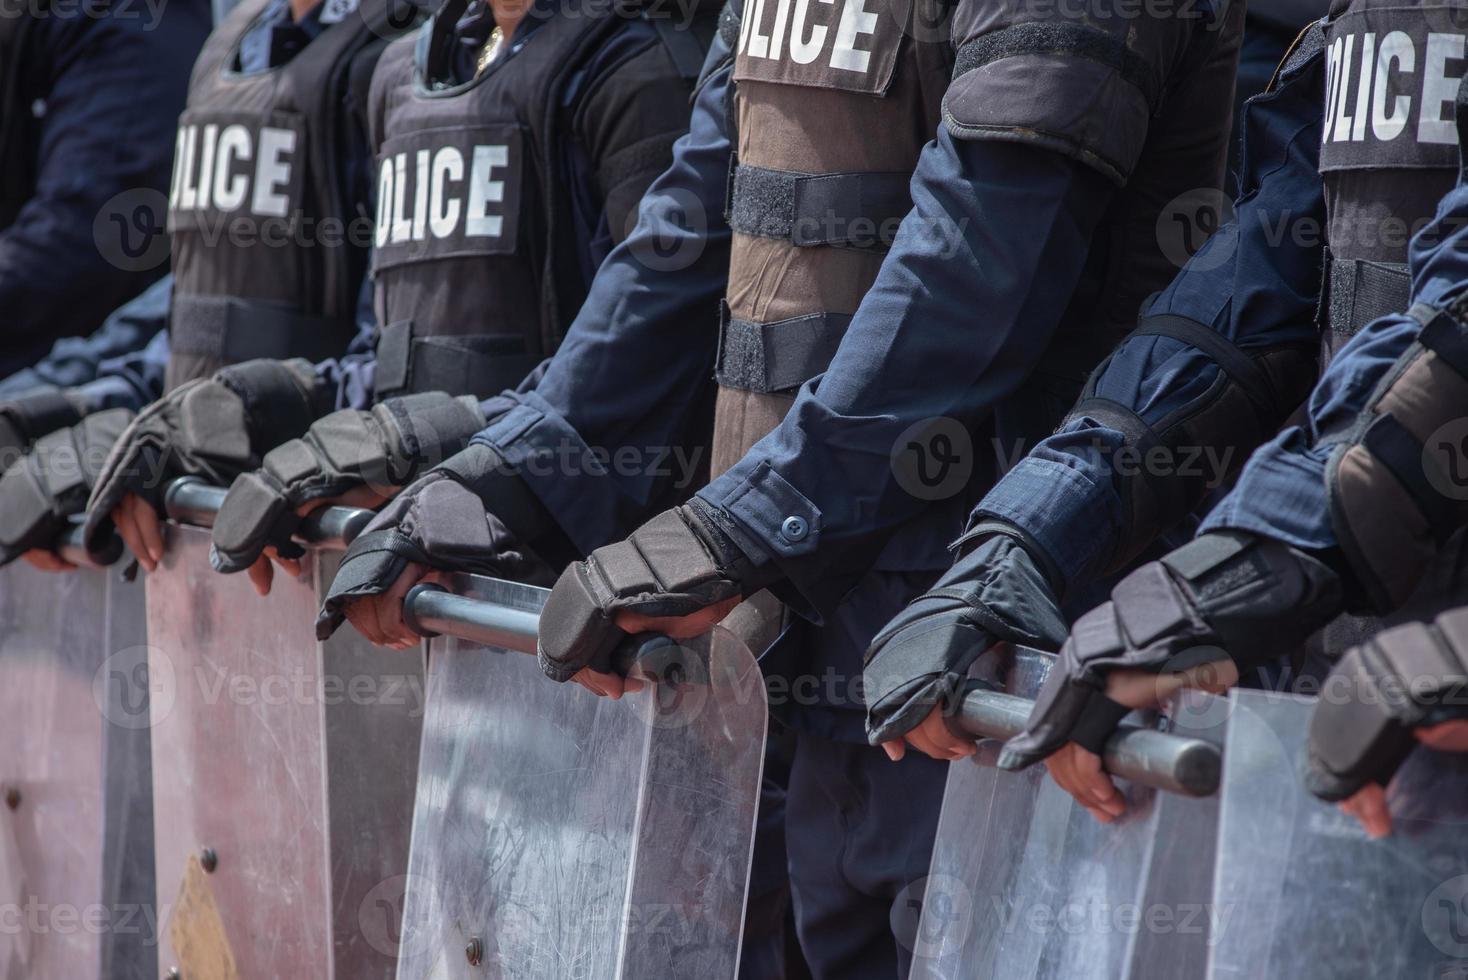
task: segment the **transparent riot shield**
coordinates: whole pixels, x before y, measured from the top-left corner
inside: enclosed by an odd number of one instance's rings
[[[986,741],[976,757],[952,763],[919,920],[909,936],[914,955],[912,977],[933,980],[1154,980],[1201,977],[1206,967],[1211,928],[1213,852],[1218,810],[1216,798],[1194,798],[1119,780],[1128,803],[1125,817],[1111,826],[1098,823],[1050,780],[1041,765],[1016,775],[992,767],[1000,742]],[[1223,700],[1191,694],[1168,718],[1169,735],[1142,731],[1151,744],[1125,767],[1139,778],[1151,778],[1150,770],[1171,769],[1169,781],[1201,758],[1216,770]],[[1006,691],[1032,700],[1039,691],[1052,661],[1047,654],[1019,650],[1007,670]],[[1008,727],[1014,731],[1028,713],[1022,709]],[[1195,772],[1182,780],[1208,786]]]
[[[465,630],[453,612],[435,618],[410,596],[409,611],[424,628],[479,638],[441,637],[430,644],[428,697],[398,979],[511,978],[518,980],[640,980],[736,977],[766,727],[766,703],[762,678],[750,652],[724,630],[647,656],[631,670],[644,687],[618,701],[598,698],[577,685],[547,681],[532,655],[536,621],[546,590],[463,575],[446,598],[467,611],[513,612],[498,630]]]
[[[42,573],[18,562],[0,571],[0,838],[0,978],[7,980],[151,980],[157,976],[146,662],[142,588],[105,569],[85,568],[62,574]]]
[[[166,559],[146,583],[154,703],[152,732],[158,893],[163,913],[160,967],[180,980],[376,980],[393,976],[422,717],[422,652],[375,648],[347,629],[323,645],[313,635],[321,588],[330,583],[340,553],[328,548],[308,552],[300,581],[278,574],[269,597],[258,597],[244,575],[219,576],[209,566],[210,533],[176,521],[181,518],[208,523],[224,492],[192,487],[202,504],[185,506],[182,493],[171,491]]]
[[[1387,791],[1394,826],[1390,838],[1370,840],[1353,818],[1306,793],[1300,778],[1312,702],[1299,697],[1251,691],[1233,692],[1234,706],[1226,744],[1214,902],[1225,924],[1212,948],[1208,976],[1214,980],[1251,980],[1262,977],[1318,978],[1367,977],[1377,980],[1460,980],[1468,975],[1468,757],[1416,749]]]

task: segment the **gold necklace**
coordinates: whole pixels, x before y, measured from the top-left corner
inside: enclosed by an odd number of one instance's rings
[[[503,41],[503,33],[501,28],[496,26],[481,51],[476,66],[476,76],[483,74],[494,59]]]

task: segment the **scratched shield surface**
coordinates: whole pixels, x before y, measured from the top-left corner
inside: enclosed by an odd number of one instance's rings
[[[914,953],[913,980],[1147,980],[1202,977],[1207,961],[1214,845],[1218,808],[1216,799],[1190,799],[1119,781],[1127,800],[1127,816],[1109,827],[1099,824],[1046,776],[1043,766],[1012,774],[993,768],[999,743],[986,740],[975,757],[952,763],[918,922],[901,936]],[[1219,742],[1222,701],[1205,695],[1192,700],[1169,721],[1171,731]],[[1046,654],[1017,655],[1005,679],[1008,692],[1033,699],[1043,684],[1052,660]]]
[[[752,655],[733,635],[720,630],[677,649],[677,669],[657,665],[658,681],[618,701],[598,698],[575,684],[555,684],[543,676],[534,657],[445,637],[430,644],[428,701],[398,978],[402,980],[513,978],[517,980],[602,980],[668,977],[732,978],[736,975],[766,725],[764,687]],[[529,611],[540,611],[546,590],[463,575],[452,591]]]
[[[0,930],[0,976],[7,980],[68,980],[102,976],[119,980],[147,980],[155,975],[151,814],[142,587],[120,581],[115,571],[83,570],[55,576],[18,563],[0,571],[0,831],[0,905],[8,919]]]
[[[347,629],[323,645],[313,637],[320,587],[330,581],[339,553],[308,553],[302,580],[277,575],[270,597],[258,597],[244,575],[222,576],[209,569],[209,531],[170,525],[166,560],[147,582],[151,677],[170,692],[168,710],[155,712],[153,734],[158,892],[164,914],[159,968],[177,967],[184,980],[242,980],[307,977],[391,978],[394,973],[422,713],[422,651],[378,650]]]
[[[1243,980],[1260,977],[1328,978],[1354,976],[1385,980],[1460,980],[1468,976],[1468,757],[1416,749],[1387,791],[1394,829],[1387,839],[1371,840],[1352,817],[1306,793],[1299,776],[1309,726],[1311,701],[1298,697],[1239,690],[1225,748],[1215,905],[1227,913],[1226,927],[1211,951],[1210,980]]]

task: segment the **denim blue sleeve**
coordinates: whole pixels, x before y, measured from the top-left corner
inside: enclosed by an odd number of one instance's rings
[[[168,332],[160,329],[143,348],[103,362],[100,366],[96,378],[79,388],[94,410],[122,407],[138,410],[162,397],[166,369],[169,357]]]
[[[37,174],[32,195],[0,236],[0,375],[7,375],[39,360],[59,337],[92,334],[110,313],[166,272],[166,250],[156,248],[163,233],[164,199],[171,169],[175,125],[183,106],[190,69],[210,25],[206,0],[185,0],[153,9],[144,5],[101,5],[102,15],[88,5],[49,9],[29,33],[25,96],[24,113],[43,107],[33,126],[39,138],[33,150]]]
[[[922,153],[911,182],[913,206],[825,374],[803,385],[783,423],[699,494],[733,518],[735,539],[756,562],[774,561],[789,584],[780,595],[805,615],[817,618],[874,559],[881,544],[931,504],[902,487],[893,470],[893,449],[912,426],[937,418],[951,419],[973,432],[1024,382],[1047,349],[1082,272],[1093,234],[1114,194],[1116,186],[1093,168],[1046,149],[1017,144],[953,139],[944,127]]]
[[[1235,528],[1267,535],[1304,548],[1327,550],[1338,544],[1330,519],[1325,473],[1337,434],[1347,431],[1366,407],[1379,382],[1417,338],[1422,324],[1406,315],[1388,315],[1372,322],[1341,348],[1326,369],[1309,400],[1307,417],[1302,425],[1288,428],[1251,457],[1237,485],[1205,520],[1201,530]],[[1468,188],[1461,183],[1439,203],[1435,219],[1413,238],[1409,251],[1413,302],[1438,305],[1468,290]]]
[[[1318,56],[1305,62],[1247,105],[1241,190],[1233,221],[1213,236],[1144,312],[1147,316],[1177,314],[1210,327],[1244,350],[1317,339],[1315,315],[1321,280],[1324,203],[1318,171],[1324,68]],[[1084,415],[1072,418],[1013,468],[977,506],[972,519],[997,518],[1025,530],[1044,552],[1065,590],[1101,573],[1115,554],[1134,552],[1140,542],[1127,540],[1121,473],[1111,463],[1125,439],[1122,433]],[[1125,405],[1154,427],[1201,396],[1217,378],[1218,366],[1196,349],[1172,338],[1139,335],[1122,342],[1097,379],[1095,395]],[[1202,445],[1203,457],[1192,462],[1220,475],[1237,463]]]
[[[336,408],[366,410],[374,403],[374,387],[376,360],[377,319],[374,302],[374,285],[370,274],[365,274],[362,279],[355,318],[357,331],[343,356],[326,360],[315,365],[318,379],[336,388]]]
[[[96,332],[87,337],[58,339],[47,356],[36,364],[0,381],[0,396],[12,395],[36,386],[76,387],[95,380],[104,361],[142,350],[165,327],[171,297],[172,275],[166,275],[139,295],[111,313]]]
[[[598,269],[587,300],[538,383],[486,403],[486,413],[498,416],[475,441],[493,446],[513,465],[577,547],[585,552],[627,534],[677,485],[686,485],[705,461],[718,333],[718,306],[727,281],[731,235],[722,213],[732,151],[725,119],[730,70],[726,65],[711,72],[697,92],[689,132],[674,145],[672,166],[654,181],[640,203],[637,226]],[[728,50],[716,39],[714,56]]]

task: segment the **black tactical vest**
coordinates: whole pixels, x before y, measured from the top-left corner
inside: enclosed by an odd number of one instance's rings
[[[1075,32],[1051,6],[1032,8],[1020,0],[983,0],[968,15],[1013,25],[965,52],[954,51],[949,0],[836,0],[822,3],[731,0],[722,28],[733,51],[738,140],[728,208],[734,243],[717,371],[719,385],[712,467],[717,476],[781,421],[800,385],[825,370],[911,205],[909,184],[920,154],[942,121],[951,76],[974,67],[973,60],[1011,55],[1094,57],[1098,31],[1072,41]],[[1214,32],[1199,36],[1212,47],[1187,53],[1189,71],[1180,90],[1151,93],[1158,134],[1149,141],[1149,159],[1118,192],[1093,237],[1084,272],[1033,384],[1008,414],[1026,427],[1007,433],[1028,445],[1052,431],[1093,367],[1134,327],[1140,302],[1177,273],[1156,232],[1159,206],[1199,187],[1221,187],[1227,134],[1216,123],[1229,112],[1242,10],[1236,5]],[[1022,130],[1025,119],[1007,119],[999,106],[995,120]],[[1089,82],[1079,70],[1070,74],[1078,95]]]
[[[371,240],[371,215],[345,212],[347,189],[342,188],[340,158],[354,123],[344,102],[350,79],[362,77],[390,38],[402,30],[393,26],[389,0],[368,0],[327,28],[287,64],[250,76],[238,72],[238,45],[271,0],[244,0],[209,37],[196,63],[178,133],[168,218],[175,282],[170,325],[170,387],[222,365],[260,357],[321,359],[342,354],[352,336],[357,293]]]
[[[567,131],[566,87],[630,13],[606,3],[568,4],[547,16],[512,55],[503,56],[473,80],[446,88],[432,83],[446,77],[456,41],[453,29],[466,0],[451,0],[414,38],[397,41],[384,55],[372,87],[371,129],[378,162],[377,218],[373,271],[380,332],[375,397],[427,390],[484,395],[517,386],[537,363],[555,351],[586,295],[589,284],[573,231],[571,175],[561,172]],[[706,46],[693,33],[660,31],[666,44],[683,44],[696,67]],[[608,85],[665,84],[617,73],[605,80]]]
[[[1320,163],[1328,221],[1328,278],[1321,306],[1325,361],[1357,330],[1380,316],[1407,310],[1410,284],[1406,264],[1408,243],[1413,234],[1432,219],[1438,202],[1454,183],[1459,163],[1453,105],[1464,68],[1468,7],[1462,0],[1382,3],[1378,0],[1335,0],[1325,24],[1327,78]]]

